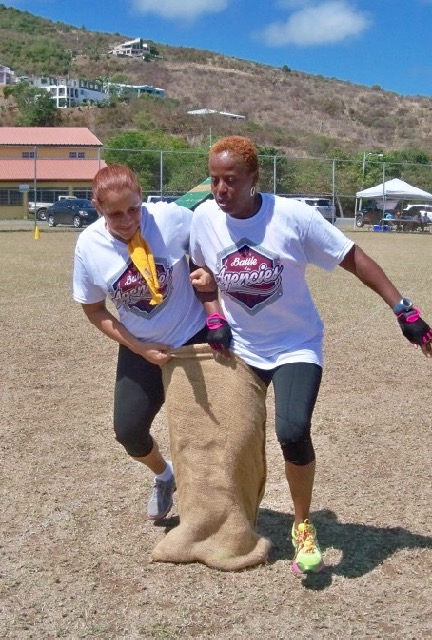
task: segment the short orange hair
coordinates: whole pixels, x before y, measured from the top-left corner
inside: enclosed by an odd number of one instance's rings
[[[258,170],[258,156],[256,148],[250,139],[242,136],[231,135],[221,139],[214,143],[210,148],[209,157],[225,152],[229,152],[242,158],[246,167],[251,173]]]
[[[101,204],[109,191],[119,191],[123,189],[128,188],[142,196],[142,192],[137,175],[127,166],[118,164],[111,164],[99,170],[94,177],[92,185],[92,198],[99,204]]]

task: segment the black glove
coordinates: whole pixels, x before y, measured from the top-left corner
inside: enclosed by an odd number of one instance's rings
[[[217,313],[215,313],[207,317],[206,325],[208,330],[206,340],[214,350],[221,350],[229,348],[232,338],[232,334],[230,326],[224,317]]]
[[[419,309],[413,307],[411,310],[402,312],[396,315],[403,334],[410,343],[422,346],[422,345],[426,344],[432,340],[432,330],[428,324],[421,319]]]

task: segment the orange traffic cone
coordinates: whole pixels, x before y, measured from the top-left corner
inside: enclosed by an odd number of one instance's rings
[[[38,226],[36,224],[34,231],[34,239],[36,240],[40,239],[40,230]]]

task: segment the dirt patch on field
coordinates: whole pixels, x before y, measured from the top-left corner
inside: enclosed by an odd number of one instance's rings
[[[259,530],[274,543],[268,564],[238,573],[221,573],[199,564],[177,565],[149,562],[149,552],[165,534],[166,528],[145,521],[145,506],[152,479],[145,468],[129,459],[111,435],[112,387],[117,347],[91,327],[71,298],[71,269],[76,233],[45,229],[37,241],[31,232],[0,233],[2,358],[1,363],[1,495],[2,503],[0,636],[6,638],[262,638],[315,637],[432,638],[431,384],[432,364],[404,340],[391,313],[379,298],[339,268],[331,276],[313,268],[310,272],[310,285],[327,324],[325,373],[314,420],[314,437],[318,459],[313,511],[327,565],[322,575],[299,579],[290,572],[291,548],[286,538],[292,522],[291,504],[283,474],[283,463],[273,431],[273,397],[269,394],[267,442],[268,479],[259,519]],[[404,293],[413,297],[431,322],[432,318],[430,259],[432,238],[429,234],[382,234],[353,231],[356,241],[381,263]],[[167,452],[167,430],[163,410],[154,425],[158,440]],[[179,523],[175,505],[166,527]]]

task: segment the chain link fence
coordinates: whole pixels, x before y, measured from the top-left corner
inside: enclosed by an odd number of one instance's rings
[[[378,157],[383,154],[364,153],[362,160],[331,159],[325,158],[289,158],[282,153],[275,155],[259,155],[260,173],[259,190],[281,195],[308,196],[318,196],[332,199],[338,215],[342,217],[354,217],[357,205],[356,192],[394,178],[399,178],[428,192],[432,191],[432,165],[428,164],[387,162]],[[101,157],[107,162],[117,162],[126,164],[138,173],[145,194],[160,196],[180,196],[205,180],[208,176],[207,166],[208,152],[165,150],[137,149],[124,149],[103,147]]]
[[[394,178],[399,178],[430,193],[432,189],[432,164],[385,161],[385,155],[371,152],[364,152],[361,160],[353,160],[334,158],[290,158],[280,151],[273,155],[259,155],[260,172],[259,189],[275,194],[308,197],[325,197],[331,199],[338,217],[354,218],[359,204],[355,194],[364,188],[374,186]],[[208,176],[208,151],[173,150],[103,147],[100,152],[100,159],[110,163],[116,162],[128,165],[138,174],[145,196],[180,196],[204,181]],[[16,185],[0,187],[0,209],[5,212],[22,208],[24,200],[23,195]],[[36,167],[35,178],[30,186],[29,199],[53,201],[57,199],[59,186],[47,185],[42,181],[36,181]],[[87,184],[73,184],[73,194],[82,197],[91,197],[91,185],[87,180]],[[59,180],[66,181],[67,177],[58,176]],[[38,158],[37,163],[45,162],[43,158]]]

